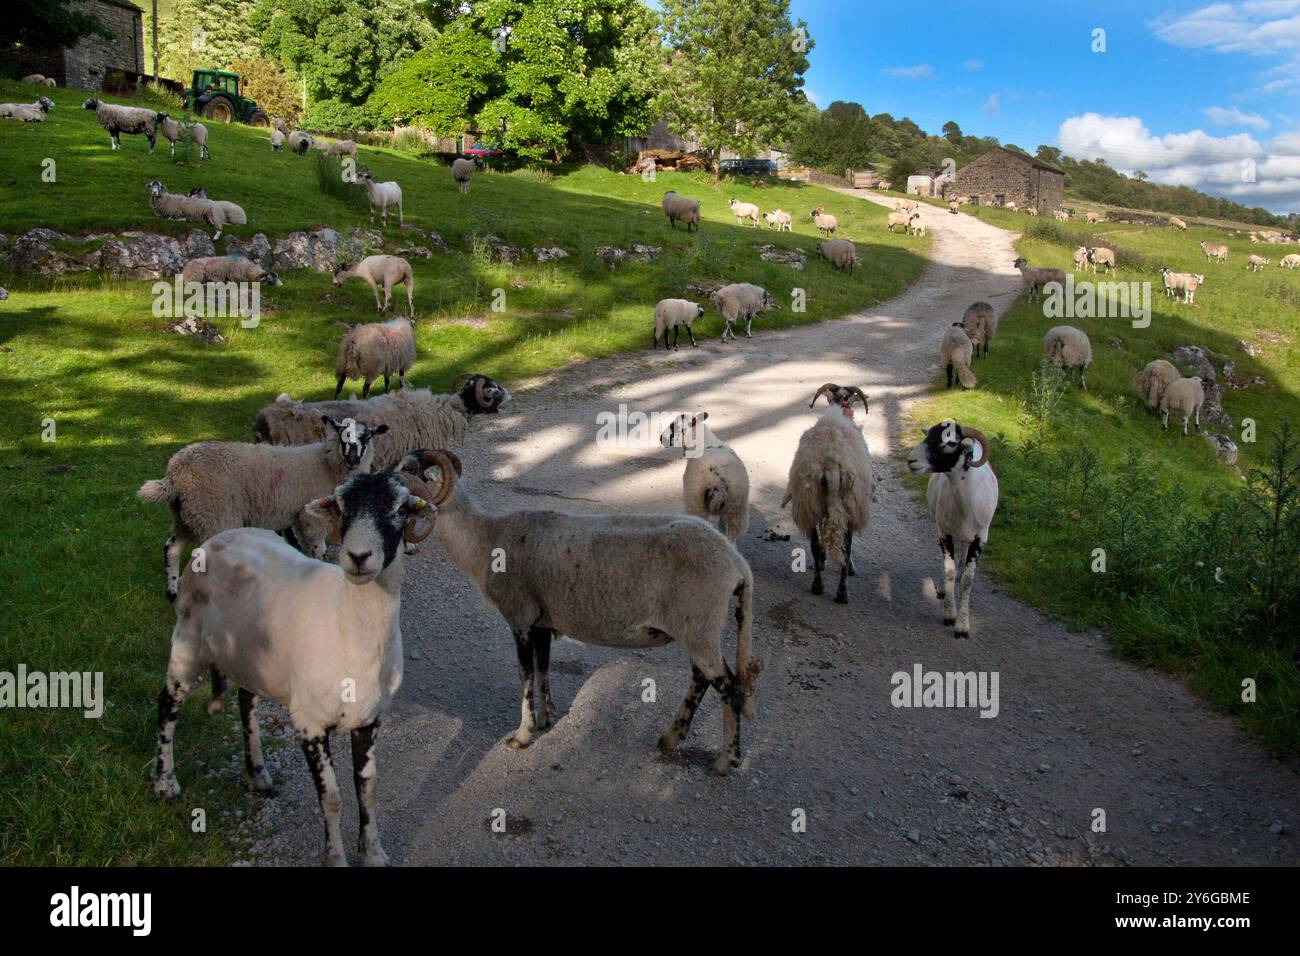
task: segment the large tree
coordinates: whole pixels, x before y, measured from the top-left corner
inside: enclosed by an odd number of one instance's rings
[[[189,84],[194,68],[230,69],[235,60],[256,57],[259,52],[258,38],[250,22],[257,0],[175,0],[160,17],[158,43],[160,75]]]
[[[805,22],[791,23],[788,0],[662,0],[662,24],[671,59],[658,105],[674,132],[698,139],[711,152],[715,170],[723,148],[744,152],[785,142],[802,96],[803,74],[808,68],[807,52],[813,47]]]
[[[72,0],[9,0],[0,19],[0,50],[20,45],[30,49],[72,46],[83,37],[97,36],[112,40],[113,34],[99,18],[73,5]]]

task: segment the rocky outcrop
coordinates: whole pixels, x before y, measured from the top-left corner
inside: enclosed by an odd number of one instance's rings
[[[597,246],[595,250],[595,256],[611,268],[615,267],[625,262],[650,262],[662,255],[663,247],[638,244],[633,244],[626,247],[610,246]]]
[[[787,266],[796,270],[803,270],[805,263],[805,255],[800,249],[785,249],[772,244],[761,244],[757,246],[760,258],[764,261],[773,262]]]
[[[1230,429],[1234,428],[1234,421],[1227,415],[1222,406],[1222,393],[1214,363],[1209,353],[1199,345],[1183,345],[1170,350],[1170,359],[1186,376],[1197,376],[1201,378],[1205,395],[1205,399],[1201,412],[1201,421]]]

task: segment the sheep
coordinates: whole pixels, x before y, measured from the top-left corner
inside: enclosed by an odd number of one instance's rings
[[[988,441],[980,431],[947,418],[923,432],[924,440],[908,453],[908,469],[917,474],[929,474],[927,489],[928,509],[938,528],[944,564],[944,626],[953,626],[956,639],[971,638],[970,601],[979,557],[988,540],[989,529],[999,501],[998,479],[988,461]],[[965,553],[960,578],[957,573],[957,553],[963,547]]]
[[[681,447],[686,463],[683,479],[683,499],[686,512],[706,520],[718,518],[718,530],[733,544],[748,527],[749,476],[743,463],[733,450],[719,439],[705,423],[709,412],[701,412],[694,415],[679,414],[659,437],[664,447]]]
[[[414,318],[413,297],[413,273],[409,262],[402,257],[391,255],[371,255],[352,266],[342,265],[334,271],[333,284],[339,286],[349,278],[361,278],[368,282],[375,296],[377,311],[382,313],[390,308],[392,290],[395,285],[404,284],[407,291],[409,315]],[[382,283],[384,290],[384,299],[381,307],[377,285]]]
[[[164,185],[155,179],[148,184],[151,207],[159,218],[180,219],[205,223],[216,229],[214,239],[219,237],[225,219],[222,213],[211,200],[193,195],[184,196],[168,193]]]
[[[1099,265],[1106,266],[1112,274],[1116,271],[1116,256],[1114,250],[1104,247],[1093,247],[1088,249],[1088,261],[1092,268],[1092,272],[1095,274]]]
[[[904,228],[905,233],[910,233],[913,220],[920,218],[918,213],[904,211],[891,213],[887,217],[887,230],[892,234],[896,226]]]
[[[274,286],[282,285],[281,280],[277,273],[265,269],[245,257],[236,255],[194,258],[188,261],[182,269],[181,277],[184,282],[204,283],[215,282],[265,282]]]
[[[55,105],[51,99],[42,95],[31,104],[20,104],[12,103],[0,104],[0,118],[6,118],[24,122],[43,122],[46,115]]]
[[[1198,287],[1205,282],[1205,276],[1201,274],[1175,273],[1166,268],[1161,269],[1167,295],[1177,299],[1177,294],[1181,292],[1184,304],[1194,304],[1195,293]]]
[[[752,337],[752,322],[755,315],[768,309],[781,308],[762,287],[748,283],[733,283],[712,292],[711,297],[724,321],[722,341],[736,338],[732,325],[743,318],[746,322],[746,337]]]
[[[451,170],[453,179],[457,184],[461,194],[467,194],[470,182],[476,167],[473,160],[461,157],[452,161]]]
[[[158,742],[152,774],[156,793],[173,801],[181,796],[174,765],[174,735],[181,705],[204,668],[210,668],[213,680],[212,713],[223,705],[227,676],[237,681],[247,780],[254,791],[270,795],[276,792],[263,760],[255,705],[265,696],[286,708],[313,777],[325,824],[328,863],[347,866],[339,823],[341,801],[330,752],[331,732],[350,733],[359,816],[358,850],[367,866],[387,864],[376,818],[378,784],[374,747],[379,723],[401,685],[403,654],[399,615],[404,559],[400,541],[420,541],[431,532],[439,503],[452,493],[455,480],[449,477],[436,494],[411,477],[385,473],[353,476],[307,506],[336,528],[341,541],[341,565],[328,565],[299,554],[268,531],[245,528],[225,531],[204,541],[205,565],[201,572],[188,567],[180,584],[165,683],[158,697]]]
[[[1088,254],[1088,247],[1079,245],[1073,253],[1072,260],[1074,267],[1074,271],[1087,271],[1089,259]]]
[[[768,227],[775,228],[779,231],[792,231],[792,215],[778,208],[763,215]]]
[[[829,406],[800,439],[788,475],[787,488],[780,507],[790,504],[793,522],[809,540],[814,564],[813,595],[824,594],[822,572],[827,556],[841,567],[835,603],[848,604],[846,574],[855,573],[852,558],[852,535],[866,532],[870,518],[870,498],[873,486],[870,456],[866,441],[853,418],[852,402],[860,399],[866,415],[869,411],[869,398],[858,388],[827,383],[817,390],[809,407],[814,407],[818,398],[826,393]]]
[[[1088,212],[1086,215],[1086,223],[1093,224],[1103,221],[1103,215],[1095,212]]]
[[[966,309],[960,323],[955,323],[962,326],[971,340],[975,350],[973,358],[980,355],[979,346],[983,347],[983,355],[987,356],[990,344],[997,332],[998,318],[992,306],[983,300],[974,303]]]
[[[1159,402],[1161,416],[1162,428],[1167,429],[1170,410],[1178,412],[1182,418],[1182,430],[1185,437],[1188,433],[1188,420],[1194,418],[1196,430],[1200,431],[1199,415],[1205,399],[1201,377],[1181,377],[1167,384]]]
[[[193,142],[200,148],[200,158],[205,159],[211,159],[211,155],[207,145],[208,130],[201,122],[194,122],[187,125]]]
[[[1168,360],[1156,359],[1148,363],[1141,372],[1139,378],[1139,389],[1149,409],[1154,411],[1160,407],[1161,400],[1168,385],[1180,377],[1178,370]]]
[[[1018,257],[1013,263],[1013,267],[1021,272],[1023,280],[1030,290],[1030,301],[1041,295],[1042,290],[1047,284],[1056,283],[1063,289],[1066,283],[1066,275],[1063,270],[1054,268],[1034,268],[1028,267],[1026,260]]]
[[[960,323],[956,323],[945,331],[940,342],[940,364],[946,369],[947,387],[953,387],[954,371],[957,379],[962,387],[968,389],[976,387],[977,380],[970,369],[974,348],[971,338]]]
[[[860,260],[856,253],[856,248],[851,241],[844,239],[831,239],[822,242],[818,245],[818,249],[822,256],[828,260],[834,268],[852,273],[854,267]]]
[[[818,206],[809,214],[812,220],[819,233],[829,238],[833,236],[838,227],[838,219],[834,215],[824,212],[822,207]]]
[[[314,138],[307,132],[298,130],[289,133],[287,137],[287,145],[291,152],[300,155],[305,155],[309,149],[314,148],[315,142]]]
[[[0,301],[4,301],[9,298],[9,294],[7,290],[0,286]]]
[[[347,379],[360,378],[364,380],[362,399],[368,398],[372,382],[382,374],[384,381],[384,392],[388,392],[390,375],[398,375],[401,388],[407,387],[406,374],[416,361],[416,345],[413,325],[410,319],[402,316],[384,322],[352,325],[340,344],[336,367],[336,390],[333,398],[337,400]]]
[[[1300,254],[1292,253],[1281,258],[1279,262],[1279,267],[1293,269],[1300,265]]]
[[[691,688],[657,747],[668,755],[686,734],[701,698],[711,685],[723,699],[724,745],[710,772],[724,776],[740,766],[739,717],[754,718],[753,684],[763,662],[752,658],[753,576],[747,562],[724,536],[699,517],[679,515],[581,514],[526,510],[494,515],[483,511],[459,481],[449,499],[439,505],[434,533],[448,555],[504,618],[516,642],[522,691],[519,726],[505,741],[512,750],[529,746],[534,731],[548,728],[555,714],[549,687],[550,646],[555,635],[608,647],[643,648],[674,642],[682,647],[692,664]],[[446,452],[419,451],[403,460],[402,468],[431,481],[435,470],[449,477],[460,464]],[[738,597],[735,672],[722,658],[721,635],[732,595]],[[505,555],[506,571],[491,571],[498,556]]]
[[[270,139],[270,143],[272,150],[277,152],[282,151],[287,140],[287,136],[285,132],[277,128],[271,134]]]
[[[1205,255],[1207,261],[1213,261],[1221,263],[1226,263],[1228,256],[1228,247],[1224,244],[1208,244],[1204,241],[1200,241],[1199,246]]]
[[[170,458],[163,478],[146,481],[136,493],[141,501],[169,504],[172,516],[172,532],[164,547],[167,598],[175,600],[180,557],[189,545],[231,528],[256,527],[279,532],[289,527],[305,501],[326,494],[350,474],[371,471],[374,458],[371,439],[389,430],[385,424],[374,427],[345,418],[341,422],[324,415],[322,421],[332,427],[333,433],[315,444],[289,447],[218,441],[202,441],[183,447]]]
[[[369,171],[356,174],[356,180],[365,186],[370,204],[370,220],[373,225],[375,209],[380,209],[382,215],[381,226],[386,229],[387,207],[395,205],[399,213],[399,226],[404,228],[403,200],[400,186],[396,181],[376,182]]]
[[[1014,211],[1018,209],[1018,204],[1014,201],[1010,200],[1005,202],[1004,206],[1008,209]]]
[[[167,113],[156,113],[156,120],[159,131],[170,144],[170,153],[174,158],[176,144],[182,135],[188,132],[191,139],[199,147],[201,159],[210,159],[210,153],[207,147],[207,129],[200,123],[184,124],[171,118]]]
[[[926,235],[926,224],[918,219],[909,227],[910,233],[914,236],[924,238]]]
[[[692,225],[698,233],[701,216],[701,204],[699,200],[694,200],[681,196],[674,191],[667,191],[661,201],[661,207],[669,222],[671,228],[675,228],[676,221],[682,221],[690,232]]]
[[[322,149],[327,156],[348,156],[354,159],[357,157],[357,145],[354,141],[350,140],[341,140],[321,145],[313,144],[314,147]]]
[[[656,305],[654,311],[654,332],[652,340],[652,349],[657,349],[659,336],[663,337],[666,351],[670,348],[668,331],[673,331],[672,349],[677,349],[681,328],[686,327],[692,347],[696,347],[697,343],[693,336],[692,326],[695,319],[702,317],[705,311],[703,305],[689,300],[668,298],[660,300]]]
[[[220,222],[214,240],[219,237],[221,227],[227,224],[241,225],[246,224],[247,220],[245,210],[234,202],[218,200],[209,200],[217,211]],[[196,198],[208,200],[205,190],[202,186],[191,189],[189,195]]]
[[[728,203],[730,209],[737,219],[738,225],[742,224],[746,221],[750,221],[757,229],[760,211],[758,206],[754,204],[741,202],[733,198]]]
[[[475,373],[461,373],[452,381],[450,393],[434,393],[427,389],[404,389],[367,400],[335,401],[302,403],[283,393],[257,413],[252,430],[253,442],[279,445],[303,445],[320,442],[325,434],[322,416],[349,417],[369,427],[382,420],[388,427],[387,432],[376,437],[373,443],[376,468],[384,468],[394,464],[410,451],[427,446],[442,447],[462,443],[469,417],[480,414],[496,414],[511,397],[507,390],[487,376]]]
[[[1169,221],[1170,225],[1180,230],[1186,230],[1188,227],[1186,222],[1177,217],[1171,217]]]
[[[1071,326],[1055,326],[1048,331],[1044,337],[1044,349],[1046,360],[1052,365],[1068,373],[1075,370],[1079,373],[1080,387],[1086,391],[1085,373],[1092,359],[1090,340],[1087,335],[1081,330]]]
[[[94,111],[101,126],[109,133],[113,150],[120,149],[120,134],[144,135],[149,142],[149,154],[153,153],[156,143],[156,111],[143,108],[109,104],[90,97],[83,102],[83,108]]]
[[[48,87],[54,87],[58,85],[53,77],[46,77],[40,74],[30,74],[22,78],[22,82],[48,86]]]
[[[948,205],[948,209],[951,214],[957,214],[959,211],[959,203],[955,199],[949,201]]]
[[[1248,257],[1248,271],[1262,271],[1265,266],[1270,264],[1270,259],[1253,254]]]
[[[1057,209],[1053,211],[1053,217],[1059,221],[1069,221],[1070,217],[1068,213],[1063,210]]]

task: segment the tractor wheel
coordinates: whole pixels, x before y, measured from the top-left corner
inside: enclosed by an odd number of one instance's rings
[[[228,100],[219,97],[211,100],[205,105],[203,112],[204,117],[215,122],[228,123],[234,120],[234,111]]]
[[[263,110],[259,108],[253,110],[248,116],[246,123],[251,126],[262,128],[266,128],[271,125],[270,116]]]

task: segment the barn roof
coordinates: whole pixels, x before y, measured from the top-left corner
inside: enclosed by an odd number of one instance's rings
[[[1022,153],[999,146],[991,149],[976,159],[982,159],[988,156],[1001,153],[1019,160],[1039,169],[1058,174],[1064,175],[1064,170],[1028,154]]]

